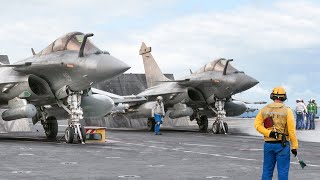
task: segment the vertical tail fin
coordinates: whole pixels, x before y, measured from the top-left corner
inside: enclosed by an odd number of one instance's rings
[[[0,63],[5,64],[10,64],[9,60],[7,55],[0,55]]]
[[[154,59],[151,53],[151,47],[147,47],[145,43],[143,42],[140,49],[139,54],[142,55],[144,66],[147,83],[148,88],[159,84],[162,83],[158,81],[170,81],[169,79],[164,76],[155,60]]]

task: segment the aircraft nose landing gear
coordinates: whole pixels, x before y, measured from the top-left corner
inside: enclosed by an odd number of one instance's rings
[[[218,100],[215,102],[215,106],[217,110],[217,117],[215,121],[212,126],[212,132],[215,134],[223,133],[226,134],[228,133],[228,127],[227,123],[223,121],[223,117],[224,119],[226,116],[226,112],[224,108],[225,101],[221,100]]]
[[[68,95],[67,100],[68,107],[67,105],[66,107],[62,102],[59,102],[60,107],[61,106],[69,113],[68,126],[65,131],[65,139],[67,143],[76,143],[80,142],[85,145],[85,141],[86,135],[84,127],[81,126],[80,121],[83,117],[83,111],[80,105],[81,105],[81,96],[82,92],[72,92]]]

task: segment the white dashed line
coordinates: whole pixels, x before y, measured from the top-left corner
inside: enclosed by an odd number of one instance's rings
[[[148,165],[148,167],[164,167],[166,165]]]
[[[212,156],[218,157],[222,157],[231,159],[235,159],[249,161],[259,161],[255,159],[252,159],[238,157],[230,156],[226,156],[218,154],[214,154],[198,152],[191,151],[185,150],[180,150],[184,148],[176,148],[172,149],[163,147],[154,146],[150,146],[142,144],[126,143],[125,144],[141,146],[145,146],[151,148],[163,149],[167,150],[171,150],[180,152],[196,154]]]
[[[106,157],[104,158],[111,159],[120,159],[122,157]]]
[[[222,146],[211,145],[203,144],[199,144],[185,143],[179,143],[179,144],[191,146],[195,146],[206,147],[220,147]]]
[[[166,144],[168,142],[164,142],[150,141],[142,141],[145,142],[153,143],[160,144]]]
[[[229,177],[225,176],[207,176],[206,179],[226,179]]]
[[[320,165],[311,164],[307,164],[307,168],[308,166],[313,167],[320,167]],[[300,165],[298,162],[290,162],[291,164]]]
[[[17,174],[29,174],[33,171],[13,171],[10,173]]]
[[[128,145],[132,145],[146,147],[159,149],[175,151],[187,153],[189,153],[203,155],[218,157],[222,157],[224,158],[241,160],[250,161],[260,161],[256,159],[245,158],[233,156],[217,154],[213,154],[201,152],[197,152],[186,150],[183,148],[174,148],[172,149],[164,147],[154,146],[155,145],[150,146],[145,144],[141,144],[129,143],[120,142]],[[209,145],[203,144],[198,144],[184,143],[180,143],[178,144],[194,146],[213,147],[220,147],[218,146]],[[264,149],[257,149],[251,148],[253,149],[243,149],[241,150],[257,151],[261,151]],[[307,166],[314,167],[320,167],[320,165],[311,164],[307,164]],[[300,163],[294,162],[289,162],[292,164],[298,165]],[[147,153],[145,152],[139,152],[142,153]],[[153,142],[151,141],[150,141],[148,142]],[[145,142],[147,142],[146,140]]]

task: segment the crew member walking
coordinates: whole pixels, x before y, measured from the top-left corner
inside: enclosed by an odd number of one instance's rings
[[[317,104],[315,103],[315,99],[310,99],[309,104],[307,106],[308,114],[307,121],[305,129],[312,130],[310,129],[314,130],[315,128],[315,121],[314,123],[315,116],[317,113]]]
[[[155,121],[155,129],[154,127],[155,131],[155,135],[161,135],[160,130],[160,126],[162,123],[162,119],[165,115],[164,109],[163,100],[162,96],[158,96],[156,99],[156,101],[152,109],[152,113],[154,117]]]
[[[296,128],[297,130],[305,128],[304,127],[304,114],[307,113],[307,109],[304,103],[303,104],[303,100],[299,98],[299,99],[296,100],[296,111],[295,109],[296,115]]]
[[[291,151],[295,156],[297,155],[298,143],[296,135],[294,117],[292,110],[283,103],[287,98],[284,88],[280,87],[275,87],[271,93],[270,97],[274,102],[269,104],[261,109],[256,118],[254,124],[255,129],[264,136],[265,143],[264,144],[264,156],[263,167],[262,180],[272,180],[275,164],[277,164],[278,176],[278,180],[288,180],[289,169],[290,165],[290,143],[287,141],[291,141]]]

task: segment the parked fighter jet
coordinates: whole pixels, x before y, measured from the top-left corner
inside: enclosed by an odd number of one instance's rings
[[[196,119],[200,130],[206,131],[208,127],[208,117],[217,117],[216,121],[213,124],[212,129],[214,133],[226,133],[228,129],[227,123],[222,121],[222,118],[226,116],[237,116],[245,112],[247,108],[244,102],[239,101],[235,101],[230,97],[233,95],[244,91],[252,87],[258,83],[258,81],[233,67],[230,63],[233,59],[224,59],[222,58],[209,63],[190,75],[180,80],[168,80],[163,74],[151,54],[151,48],[146,46],[143,42],[140,51],[143,59],[148,89],[138,94],[137,97],[146,97],[148,101],[140,103],[136,102],[130,104],[130,108],[126,111],[128,116],[134,118],[148,118],[148,129],[152,131],[155,123],[151,113],[152,106],[157,96],[162,96],[164,100],[165,111],[170,111],[167,113],[170,118],[176,118],[190,116],[191,121],[192,120]]]
[[[93,34],[85,34],[78,32],[71,32],[57,39],[47,47],[37,54],[32,50],[33,56],[13,64],[8,64],[7,56],[2,56],[3,60],[0,65],[0,107],[8,109],[2,113],[2,118],[5,122],[22,118],[33,118],[33,123],[41,122],[48,138],[56,138],[58,130],[58,125],[56,116],[60,116],[62,111],[69,116],[68,121],[68,126],[65,132],[65,137],[67,142],[79,141],[84,143],[85,137],[84,129],[78,121],[85,116],[103,116],[110,112],[113,108],[114,101],[108,97],[97,94],[92,95],[90,90],[92,83],[118,76],[131,67],[110,55],[107,51],[102,51],[86,38],[93,36]],[[60,110],[60,113],[47,113],[51,110]]]

